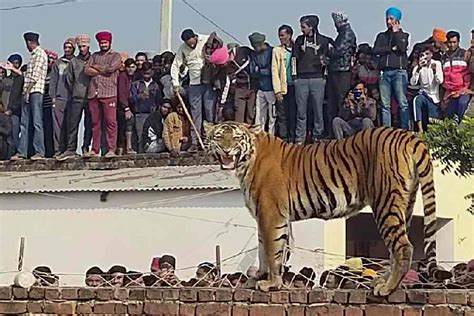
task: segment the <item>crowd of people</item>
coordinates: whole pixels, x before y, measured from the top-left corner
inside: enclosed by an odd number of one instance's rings
[[[176,273],[176,258],[171,255],[163,255],[159,257],[154,257],[151,262],[150,271],[146,273],[129,270],[121,265],[115,265],[104,271],[100,267],[94,266],[88,269],[85,274],[84,285],[90,287],[205,287],[254,289],[256,281],[266,276],[258,276],[258,267],[250,266],[246,272],[238,272],[220,275],[218,266],[210,262],[200,263],[196,268],[195,276],[187,281],[180,280]],[[358,257],[348,259],[342,264],[333,269],[326,270],[318,276],[315,270],[310,267],[305,267],[296,272],[292,272],[290,266],[285,266],[282,276],[284,289],[304,289],[309,290],[316,287],[332,289],[354,289],[359,288],[366,289],[370,288],[374,280],[388,270],[388,261],[367,259]],[[402,281],[402,287],[407,288],[425,288],[474,289],[474,259],[466,263],[458,263],[452,269],[453,279],[442,281],[431,279],[425,272],[421,273],[417,272],[416,263],[412,264],[413,269],[409,270]],[[53,273],[50,267],[44,266],[38,266],[32,272],[37,286],[60,286],[59,276]]]
[[[288,24],[278,27],[280,45],[273,47],[267,42],[264,34],[255,32],[248,36],[250,47],[223,42],[216,33],[201,35],[188,28],[181,33],[182,44],[175,53],[167,51],[152,57],[141,51],[130,59],[127,53],[117,53],[112,48],[112,33],[104,31],[94,35],[101,51],[90,53],[90,36],[83,34],[64,40],[62,56],[40,47],[39,34],[31,32],[23,34],[26,45],[31,54],[27,64],[23,64],[23,57],[14,53],[0,67],[0,159],[20,160],[25,159],[39,160],[52,156],[60,161],[76,157],[77,147],[81,146],[83,157],[104,156],[108,158],[126,154],[169,152],[176,157],[183,151],[196,152],[199,148],[203,121],[214,122],[233,121],[264,126],[266,130],[287,142],[301,145],[333,138],[339,139],[374,126],[395,126],[421,133],[426,130],[429,118],[462,121],[473,95],[474,53],[474,38],[468,51],[460,47],[461,33],[435,28],[427,40],[415,44],[409,55],[409,33],[401,27],[402,13],[397,7],[386,9],[386,30],[378,34],[374,44],[364,43],[357,45],[356,35],[346,14],[337,12],[331,14],[338,36],[334,39],[319,33],[319,16],[307,15],[300,18],[301,34],[294,39],[294,30]],[[77,140],[81,128],[84,136],[82,141]]]

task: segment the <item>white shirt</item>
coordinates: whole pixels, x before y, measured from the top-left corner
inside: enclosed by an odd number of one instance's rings
[[[432,59],[429,65],[421,68],[422,69],[418,72],[419,65],[414,67],[411,78],[410,83],[413,86],[419,85],[420,90],[426,93],[432,99],[434,103],[440,103],[439,88],[442,83],[444,79],[443,74],[442,66],[440,61],[434,60]],[[436,75],[431,68],[431,64],[436,64]]]
[[[202,35],[198,34],[198,39],[196,47],[192,50],[185,42],[180,46],[176,54],[170,71],[171,75],[172,81],[173,86],[179,86],[179,67],[183,64],[188,68],[190,80],[190,85],[197,85],[201,83],[201,69],[203,68],[205,60],[203,52],[203,48],[209,38],[209,35]]]

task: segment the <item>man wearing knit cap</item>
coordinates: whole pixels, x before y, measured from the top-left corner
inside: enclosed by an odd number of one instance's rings
[[[23,89],[23,102],[21,106],[20,139],[16,154],[10,160],[17,160],[27,158],[29,146],[29,141],[31,138],[33,142],[34,154],[31,158],[33,160],[39,160],[44,159],[45,152],[43,122],[43,96],[45,92],[45,84],[48,67],[48,58],[46,52],[40,47],[39,40],[39,34],[30,32],[24,34],[26,45],[31,54],[26,71]],[[33,128],[29,125],[33,123]]]
[[[66,125],[62,122],[66,122],[65,113],[67,103],[70,98],[69,91],[66,86],[66,78],[65,74],[70,62],[74,56],[75,46],[75,38],[67,38],[63,44],[63,49],[64,55],[56,61],[54,63],[50,73],[49,94],[52,98],[53,108],[52,113],[54,134],[53,135],[55,155],[57,157],[66,150]]]
[[[268,119],[268,132],[271,134],[275,134],[276,113],[276,98],[273,90],[272,75],[272,57],[273,47],[265,42],[265,35],[254,31],[249,37],[249,40],[254,50],[253,54],[251,55],[250,66],[251,76],[257,80],[257,89],[255,115],[255,124],[265,128]]]
[[[112,35],[110,32],[104,31],[96,34],[96,39],[99,43],[100,51],[92,54],[85,67],[85,74],[91,76],[88,93],[89,105],[92,121],[92,130],[93,138],[91,151],[85,154],[86,157],[98,156],[100,154],[102,125],[102,121],[104,121],[106,128],[107,149],[106,158],[111,158],[116,156],[117,138],[117,123],[116,114],[118,73],[121,66],[121,58],[119,53],[115,52],[111,49]]]
[[[328,69],[327,109],[325,118],[326,128],[329,134],[332,134],[332,128],[329,128],[342,106],[345,97],[351,85],[352,74],[351,69],[352,56],[354,56],[357,47],[356,42],[356,37],[348,21],[348,17],[345,13],[339,12],[333,12],[332,16],[338,35],[335,40],[334,46],[329,50],[328,54],[330,58]]]
[[[385,11],[387,30],[378,34],[376,38],[373,50],[373,54],[379,58],[378,67],[381,72],[381,76],[379,84],[380,95],[382,103],[382,121],[384,126],[389,127],[392,125],[391,118],[391,100],[392,90],[399,105],[401,128],[410,129],[410,116],[408,108],[407,96],[406,98],[408,77],[407,71],[408,67],[408,60],[407,53],[409,34],[403,31],[400,26],[400,21],[402,17],[402,13],[398,8],[390,7]]]
[[[314,121],[309,124],[309,127],[312,131],[312,137],[314,142],[318,142],[323,138],[324,132],[323,101],[325,93],[327,56],[332,39],[319,33],[318,27],[319,23],[319,18],[315,15],[308,15],[300,18],[300,26],[303,34],[296,38],[293,52],[296,62],[296,71],[295,91],[297,107],[296,143],[300,145],[304,144],[306,138],[307,124],[307,108],[309,104],[312,106]]]
[[[57,157],[60,162],[75,157],[78,144],[78,134],[79,126],[83,113],[85,118],[84,123],[84,135],[82,145],[82,154],[88,152],[92,137],[91,122],[91,118],[88,106],[88,89],[90,81],[90,77],[84,71],[86,65],[90,57],[90,37],[85,34],[76,35],[75,42],[80,53],[71,60],[65,74],[66,81],[66,85],[70,97],[70,101],[67,105],[66,128],[66,151]]]

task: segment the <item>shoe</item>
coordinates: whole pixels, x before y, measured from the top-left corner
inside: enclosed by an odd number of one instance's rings
[[[82,153],[82,155],[84,155],[89,152],[89,148],[85,146],[84,145],[81,149]]]
[[[132,149],[126,149],[125,152],[125,154],[130,155],[134,155],[138,153]]]
[[[75,158],[76,156],[77,155],[73,152],[71,151],[67,151],[56,157],[57,162],[58,161],[65,161],[69,159]]]
[[[196,144],[193,144],[189,147],[188,152],[192,153],[196,153],[198,150],[198,148]]]
[[[92,150],[90,150],[83,154],[83,157],[86,158],[98,157],[100,155],[96,153]]]
[[[52,158],[56,159],[63,154],[64,153],[62,153],[58,151],[57,153],[56,151]]]
[[[36,154],[34,155],[30,158],[32,161],[36,161],[43,160],[46,158],[42,155],[40,154]]]
[[[117,156],[114,151],[109,150],[104,157],[108,159],[115,158],[113,157],[117,157]]]
[[[10,161],[17,161],[26,159],[26,158],[17,154],[17,155],[12,156],[10,159]]]

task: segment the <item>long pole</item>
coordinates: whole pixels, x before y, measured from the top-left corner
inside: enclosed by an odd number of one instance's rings
[[[172,23],[172,0],[161,0],[160,24],[160,53],[167,51],[171,51],[171,45]]]
[[[216,245],[215,252],[216,250],[216,267],[218,275],[219,280],[220,279],[222,274],[221,267],[221,256],[220,245]]]
[[[24,253],[25,241],[25,237],[21,237],[20,242],[19,256],[18,263],[18,271],[22,271],[23,265]]]
[[[192,119],[184,102],[180,94],[178,93],[176,93],[176,95],[181,105],[182,106],[187,118],[189,121],[196,134],[196,136],[198,140],[201,147],[202,148],[204,149],[204,145],[200,134],[200,130],[197,129]]]

